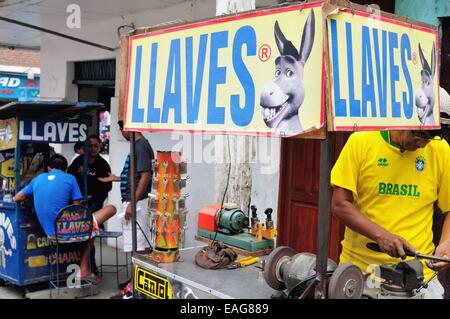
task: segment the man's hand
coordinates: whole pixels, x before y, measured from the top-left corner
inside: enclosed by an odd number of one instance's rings
[[[14,201],[12,202],[18,202],[16,203],[22,202],[27,200],[27,198],[23,192],[24,191],[19,191],[19,193],[18,193],[14,196],[12,200]]]
[[[109,172],[107,177],[99,177],[98,180],[102,182],[107,182],[105,183],[109,182],[120,181],[120,177],[117,176],[113,174],[110,173]]]
[[[131,203],[129,203],[126,210],[125,215],[126,216],[124,216],[126,220],[130,220],[132,217],[132,208]]]
[[[386,231],[376,239],[379,246],[382,251],[388,254],[392,257],[405,259],[406,255],[405,251],[409,251],[413,253],[419,253],[417,249],[410,244],[403,238],[392,234]]]
[[[80,166],[77,171],[77,172],[79,175],[83,175],[84,169],[84,167],[82,166]]]
[[[450,241],[446,241],[438,245],[435,252],[434,256],[436,257],[449,258],[450,256]],[[450,264],[445,262],[439,262],[427,261],[426,263],[429,268],[435,271],[439,271],[445,268],[450,266]]]

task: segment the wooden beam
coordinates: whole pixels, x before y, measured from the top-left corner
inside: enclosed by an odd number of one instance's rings
[[[326,138],[326,126],[322,127],[322,128],[311,131],[306,132],[292,137],[290,138],[301,139],[322,139]]]
[[[125,104],[127,84],[128,68],[128,60],[129,48],[128,44],[129,36],[121,36],[120,39],[119,75],[119,95],[118,116],[118,120],[123,120],[124,118]]]
[[[380,15],[383,17],[402,22],[409,24],[413,26],[418,26],[427,28],[437,30],[437,27],[433,25],[419,21],[411,19],[407,17],[402,16],[383,11],[380,11]],[[352,3],[346,0],[328,0],[330,4],[334,4],[334,5],[352,10],[358,11],[367,12],[367,8],[368,6]]]

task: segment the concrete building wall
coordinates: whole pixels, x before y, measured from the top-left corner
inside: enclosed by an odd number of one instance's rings
[[[427,1],[419,0],[396,0],[395,5],[395,13],[399,15],[403,16],[426,23],[432,24],[438,26],[440,17],[446,17],[450,16],[450,1],[446,0],[425,0]]]
[[[189,213],[188,222],[187,245],[192,246],[197,226],[197,212],[203,206],[214,202],[214,195],[215,183],[214,177],[215,161],[208,155],[214,144],[214,137],[207,135],[195,135],[160,133],[145,133],[146,138],[150,141],[155,151],[181,150],[188,162],[188,173],[190,177],[185,192],[189,194],[187,205]],[[78,61],[118,58],[119,50],[111,52],[50,35],[44,35],[42,39],[41,52],[41,97],[58,98],[64,98],[68,100],[77,100],[77,86],[72,84],[73,74],[73,62]],[[215,1],[207,0],[193,0],[185,3],[162,9],[132,14],[86,26],[81,25],[81,29],[73,31],[64,30],[67,34],[112,47],[118,47],[119,39],[116,31],[119,26],[133,23],[138,27],[142,27],[179,19],[190,20],[197,20],[215,16]],[[254,138],[259,142],[255,148],[256,158],[252,165],[253,186],[252,195],[252,203],[258,206],[261,215],[266,207],[273,207],[276,215],[278,196],[280,145],[279,139]],[[129,151],[129,145],[122,137],[115,124],[117,120],[118,98],[113,98],[111,105],[111,122],[110,163],[113,173],[120,174],[125,158]],[[120,189],[116,182],[109,196],[110,203],[120,207]],[[108,222],[109,230],[121,230],[120,222],[116,217]],[[61,152],[71,159],[73,153],[71,145],[62,147]],[[256,5],[265,5],[273,4],[277,2],[266,0]],[[116,84],[116,96],[118,96],[118,88]]]

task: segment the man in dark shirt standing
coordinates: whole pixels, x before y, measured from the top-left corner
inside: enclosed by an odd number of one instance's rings
[[[96,211],[102,208],[104,202],[107,197],[109,192],[112,188],[112,182],[102,182],[97,178],[104,177],[108,177],[111,172],[111,169],[108,163],[104,158],[100,156],[101,144],[100,138],[96,135],[91,135],[88,139],[89,146],[88,161],[87,183],[88,185],[89,207],[92,211]],[[76,177],[79,186],[82,191],[84,190],[83,165],[84,161],[84,156],[78,156],[68,168],[68,172]]]
[[[101,144],[100,138],[96,135],[90,135],[88,139],[89,147],[88,160],[87,181],[88,203],[88,208],[93,212],[100,210],[103,206],[104,202],[107,197],[109,192],[112,188],[112,182],[101,182],[98,178],[110,176],[111,171],[110,166],[104,158],[100,156]],[[79,155],[68,168],[68,172],[76,177],[80,189],[84,192],[84,176],[83,172],[84,168],[84,155]],[[90,258],[92,269],[94,274],[98,275],[98,271],[95,259],[95,247],[92,247]],[[100,228],[104,229],[103,224],[99,224]]]
[[[146,138],[139,132],[135,132],[136,179],[136,220],[138,225],[137,230],[137,252],[143,252],[150,246],[147,240],[150,233],[149,218],[147,209],[148,207],[148,194],[151,190],[152,170],[152,161],[154,158],[154,151]],[[126,159],[123,169],[120,176],[111,175],[105,178],[99,179],[104,182],[120,182],[120,186],[122,201],[122,208],[117,216],[122,219],[123,241],[123,248],[125,252],[132,252],[132,246],[131,222],[132,212],[131,208],[130,157],[130,153]],[[127,299],[132,297],[131,284],[130,283],[114,298]],[[119,121],[118,124],[124,138],[130,142],[130,132],[123,131],[123,121]]]

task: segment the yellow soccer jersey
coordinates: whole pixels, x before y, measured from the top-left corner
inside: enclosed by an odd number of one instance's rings
[[[405,238],[409,243],[423,254],[433,255],[434,249],[432,228],[433,210],[433,203],[437,200],[439,206],[443,212],[448,212],[450,208],[450,158],[449,147],[446,141],[436,139],[428,143],[425,148],[420,148],[413,152],[400,152],[399,148],[389,142],[389,132],[361,132],[353,133],[344,147],[331,173],[331,184],[352,191],[354,199],[354,204],[364,216],[393,234]],[[360,267],[362,271],[366,271],[369,264],[395,264],[401,261],[384,253],[374,252],[366,248],[366,244],[373,241],[346,227],[340,258],[340,263],[350,262]],[[434,272],[424,264],[424,271],[425,279],[429,279]]]

